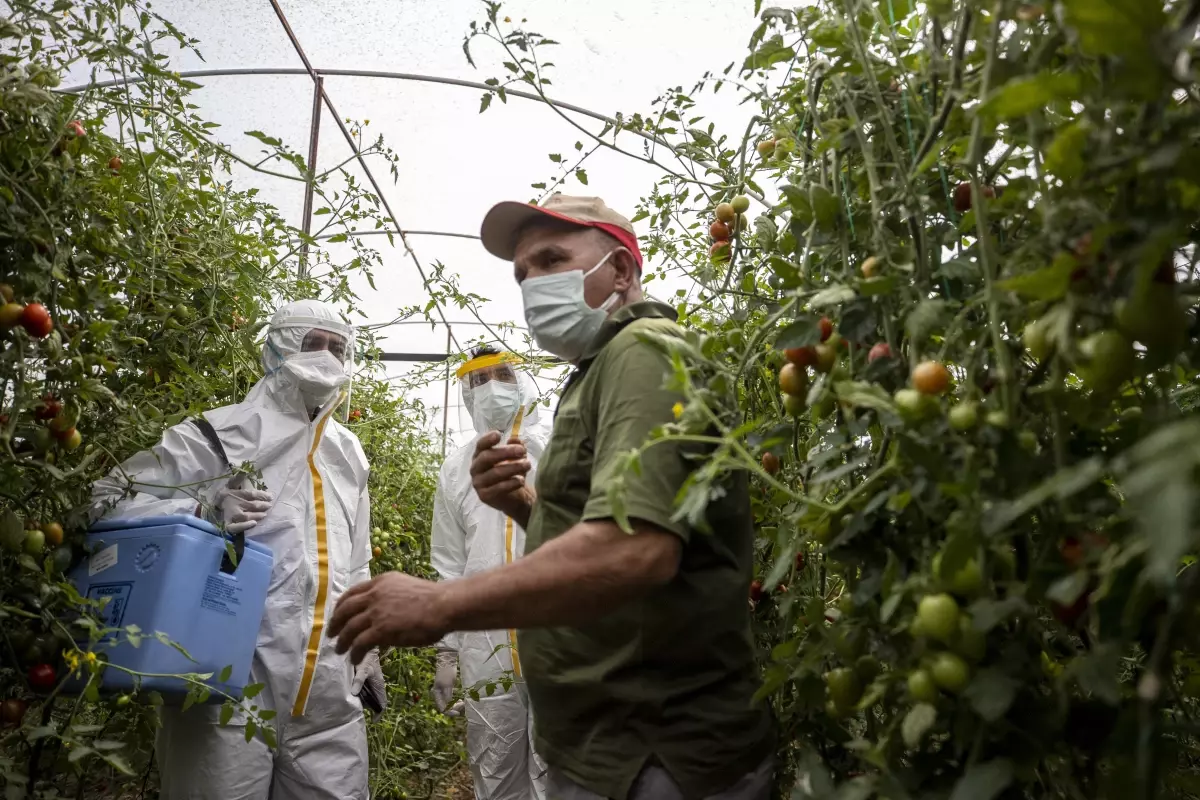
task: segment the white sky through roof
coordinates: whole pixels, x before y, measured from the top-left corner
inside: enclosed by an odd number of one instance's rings
[[[477,233],[484,213],[496,200],[528,200],[540,193],[529,185],[556,175],[547,153],[572,154],[581,134],[543,105],[514,97],[480,115],[480,90],[426,83],[351,77],[326,77],[326,89],[343,118],[370,120],[369,137],[380,133],[400,157],[398,182],[393,183],[382,158],[369,163],[404,229]],[[689,90],[703,74],[744,58],[747,39],[755,24],[751,1],[704,5],[687,0],[527,0],[504,5],[501,13],[560,43],[540,55],[554,63],[548,95],[604,114],[649,112],[654,98],[674,85]],[[503,76],[504,52],[494,43],[477,38],[472,49],[478,69],[467,64],[460,45],[471,20],[484,20],[484,4],[468,0],[363,0],[352,4],[325,0],[282,0],[284,12],[314,67],[416,73],[478,81]],[[204,59],[170,51],[172,70],[303,67],[267,0],[158,0],[152,9],[198,40]],[[300,75],[205,77],[192,97],[204,118],[220,124],[214,135],[241,155],[255,160],[262,146],[242,132],[259,129],[307,155],[313,81]],[[481,313],[489,323],[523,322],[520,295],[508,264],[487,255],[477,240],[419,236],[408,240],[424,266],[439,260],[459,276],[462,290],[489,298]],[[423,303],[429,298],[409,257],[377,235],[368,241],[384,253],[373,291],[365,280],[356,284],[367,324],[394,319],[397,307]],[[603,150],[587,161],[588,187],[569,179],[564,192],[597,195],[627,216],[660,175],[657,169]],[[260,187],[260,198],[278,207],[288,221],[300,226],[304,186],[238,168],[234,173],[239,188]],[[445,327],[407,324],[380,331],[384,350],[394,352],[442,352],[447,344]],[[718,121],[718,131],[739,137],[752,110],[737,105],[734,93],[696,95],[698,113]],[[346,160],[351,152],[326,111],[321,130],[319,169]],[[451,444],[469,439],[472,426],[452,384],[449,423]],[[443,386],[439,381],[416,391],[440,431]],[[463,345],[483,334],[478,325],[455,326],[455,336]],[[676,287],[653,282],[648,289],[667,300]],[[625,133],[620,140],[626,149],[641,152],[641,140]],[[452,322],[472,319],[468,311],[450,308],[445,313]],[[599,133],[601,122],[576,116],[587,129]],[[389,364],[389,375],[406,373],[409,365]],[[66,82],[86,82],[88,75],[81,69]]]

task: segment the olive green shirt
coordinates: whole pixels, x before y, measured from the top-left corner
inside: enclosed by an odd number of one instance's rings
[[[738,472],[708,505],[706,532],[675,519],[675,498],[697,464],[695,448],[668,441],[644,451],[639,472],[627,474],[624,502],[627,515],[679,536],[684,547],[677,577],[596,621],[582,626],[520,630],[517,649],[533,707],[536,749],[549,764],[580,785],[605,797],[624,800],[640,770],[652,759],[669,771],[688,797],[701,797],[725,789],[759,766],[773,751],[773,724],[767,707],[751,701],[760,684],[751,632],[748,590],[752,575],[753,528],[747,475]],[[550,440],[538,464],[537,496],[527,530],[527,554],[581,522],[614,518],[607,490],[615,470],[630,451],[643,445],[656,427],[673,420],[673,407],[682,397],[664,387],[672,367],[663,352],[638,338],[643,333],[683,336],[670,306],[642,301],[618,310],[609,318],[563,389]]]

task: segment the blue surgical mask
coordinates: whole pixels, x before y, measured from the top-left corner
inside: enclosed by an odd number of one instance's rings
[[[614,253],[625,248],[615,248],[591,269],[586,271],[574,270],[525,279],[521,284],[526,321],[539,347],[570,362],[577,362],[586,351],[621,294],[614,291],[599,308],[591,308],[585,300],[585,280],[603,266]]]

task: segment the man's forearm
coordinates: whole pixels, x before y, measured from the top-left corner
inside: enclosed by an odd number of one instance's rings
[[[626,535],[612,522],[584,522],[515,563],[442,585],[441,611],[449,630],[485,630],[582,624],[602,616],[645,591],[671,580],[677,572],[682,542],[672,534],[650,526]]]

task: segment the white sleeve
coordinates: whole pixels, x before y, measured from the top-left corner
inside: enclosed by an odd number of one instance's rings
[[[431,534],[431,565],[443,580],[459,579],[465,570],[466,560],[465,531],[461,522],[447,479],[447,471],[444,466],[440,474],[435,494]],[[457,635],[452,632],[437,644],[438,649],[459,650]]]
[[[355,520],[352,544],[352,564],[359,565],[350,576],[349,585],[353,585],[371,579],[370,564],[372,557],[370,517],[370,503],[368,487],[364,485],[359,497],[359,501]]]
[[[183,423],[167,430],[159,443],[149,450],[137,453],[93,485],[91,509],[93,519],[101,516],[136,518],[175,514],[202,515],[201,503],[211,502],[214,487],[212,482],[228,474],[228,468],[197,427],[191,423]]]

